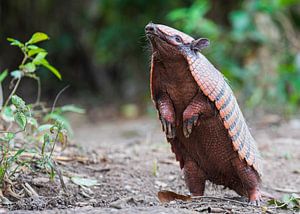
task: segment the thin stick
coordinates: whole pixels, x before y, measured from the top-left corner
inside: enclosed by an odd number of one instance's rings
[[[243,205],[247,206],[260,207],[258,206],[247,203],[239,201],[232,199],[225,198],[221,197],[211,196],[192,196],[191,199],[210,199],[219,200],[232,202]]]
[[[65,193],[67,193],[67,188],[63,179],[62,173],[59,167],[55,161],[53,161],[53,167],[57,174],[59,178],[61,185],[61,186]]]
[[[37,98],[35,103],[38,104],[40,103],[41,91],[41,84],[40,79],[38,76],[36,79],[38,87]]]
[[[18,79],[14,87],[14,88],[10,94],[8,98],[2,108],[0,113],[1,113],[2,115],[3,111],[8,104],[8,103],[13,95],[14,95],[18,87],[21,80],[21,78],[18,78]]]
[[[0,83],[0,110],[2,108],[3,102],[3,92],[1,82]]]
[[[280,192],[291,193],[296,193],[296,194],[300,193],[300,191],[299,190],[287,189],[280,188],[274,187],[273,189],[276,191]]]
[[[61,94],[68,88],[69,88],[70,85],[68,85],[64,87],[57,95],[55,99],[52,107],[51,114],[52,114],[54,110],[58,99]]]

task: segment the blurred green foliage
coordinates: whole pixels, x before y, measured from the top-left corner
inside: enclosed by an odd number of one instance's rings
[[[299,25],[299,20],[293,19],[293,13],[297,12],[298,19],[300,9],[298,4],[295,11],[291,11],[298,1],[294,0],[259,0],[241,1],[236,9],[232,10],[227,14],[230,24],[221,26],[206,17],[208,13],[212,8],[211,1],[205,0],[197,0],[190,7],[175,9],[168,14],[167,18],[174,23],[174,26],[181,29],[188,34],[199,35],[210,38],[212,43],[210,51],[205,53],[209,59],[213,61],[217,68],[222,71],[237,92],[251,108],[259,106],[269,110],[279,109],[289,113],[294,112],[300,104],[300,42],[297,38]]]
[[[0,68],[10,67],[7,63],[14,58],[12,53],[7,51],[5,46],[1,42],[6,37],[24,37],[34,31],[45,31],[51,36],[53,43],[47,48],[53,55],[48,58],[54,62],[60,70],[64,70],[64,81],[69,82],[73,87],[70,93],[86,96],[92,92],[92,104],[99,100],[107,102],[149,102],[149,53],[143,27],[151,21],[168,25],[179,29],[195,37],[208,37],[211,41],[211,46],[203,52],[227,78],[241,101],[251,109],[263,108],[271,111],[278,110],[287,113],[296,112],[300,102],[300,5],[298,0],[229,0],[225,2],[217,0],[169,0],[163,1],[155,0],[151,1],[143,0],[94,0],[86,1],[58,0],[20,1],[1,1],[0,15],[1,21],[0,38]],[[44,72],[41,77],[49,83],[47,95],[51,94],[53,84],[61,84]],[[31,17],[39,17],[37,20]]]

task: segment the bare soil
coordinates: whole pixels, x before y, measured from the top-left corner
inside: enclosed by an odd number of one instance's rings
[[[23,175],[18,178],[29,183],[35,190],[39,196],[21,199],[4,208],[0,208],[0,213],[8,210],[12,213],[127,213],[195,213],[199,212],[208,213],[261,213],[267,209],[239,204],[244,200],[233,191],[207,183],[205,195],[217,197],[213,199],[209,198],[184,202],[179,200],[163,204],[158,201],[157,194],[160,190],[170,190],[180,194],[189,194],[183,180],[183,175],[161,130],[161,126],[156,118],[141,118],[134,120],[101,120],[94,124],[83,118],[76,118],[72,120],[75,125],[75,141],[70,147],[61,153],[60,157],[73,157],[69,160],[62,159],[57,161],[62,172],[67,188],[67,192],[63,191],[57,177],[54,182],[50,182],[46,174]],[[279,198],[285,194],[300,193],[300,120],[285,121],[262,119],[251,125],[253,134],[264,159],[264,172],[262,190]],[[98,180],[98,184],[89,188],[76,185],[69,178],[75,176]],[[293,213],[290,211],[268,208],[266,213]],[[264,198],[263,206],[265,206],[268,199]],[[239,202],[232,202],[223,199],[231,199]]]

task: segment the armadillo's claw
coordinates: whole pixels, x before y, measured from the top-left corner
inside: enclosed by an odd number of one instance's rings
[[[161,118],[162,128],[163,132],[165,132],[167,128],[166,121],[165,119]]]
[[[253,189],[255,190],[250,190],[248,194],[249,194],[249,205],[256,206],[260,206],[260,203],[262,200],[261,194],[259,189]]]
[[[252,206],[260,206],[260,204],[261,200],[259,199],[260,200],[249,201],[249,203],[248,204]]]
[[[174,124],[170,122],[169,122],[163,118],[160,118],[162,123],[162,128],[163,130],[166,134],[167,138],[174,138],[175,136],[175,124]]]
[[[183,122],[183,132],[185,137],[188,138],[189,138],[189,137],[192,132],[193,125],[194,126],[196,126],[198,121],[198,115],[196,115],[192,116],[192,117],[188,119]]]

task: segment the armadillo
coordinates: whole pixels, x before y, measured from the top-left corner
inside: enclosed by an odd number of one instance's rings
[[[164,25],[149,23],[145,28],[146,37],[150,40],[152,50],[150,80],[151,95],[159,116],[163,130],[180,166],[183,170],[186,184],[192,195],[202,196],[204,192],[206,179],[218,185],[222,185],[236,191],[239,195],[248,197],[250,203],[259,204],[261,197],[260,188],[262,171],[261,164],[261,158],[254,139],[251,134],[233,92],[222,73],[216,69],[200,51],[209,46],[209,40],[205,38],[195,39],[180,31]]]

